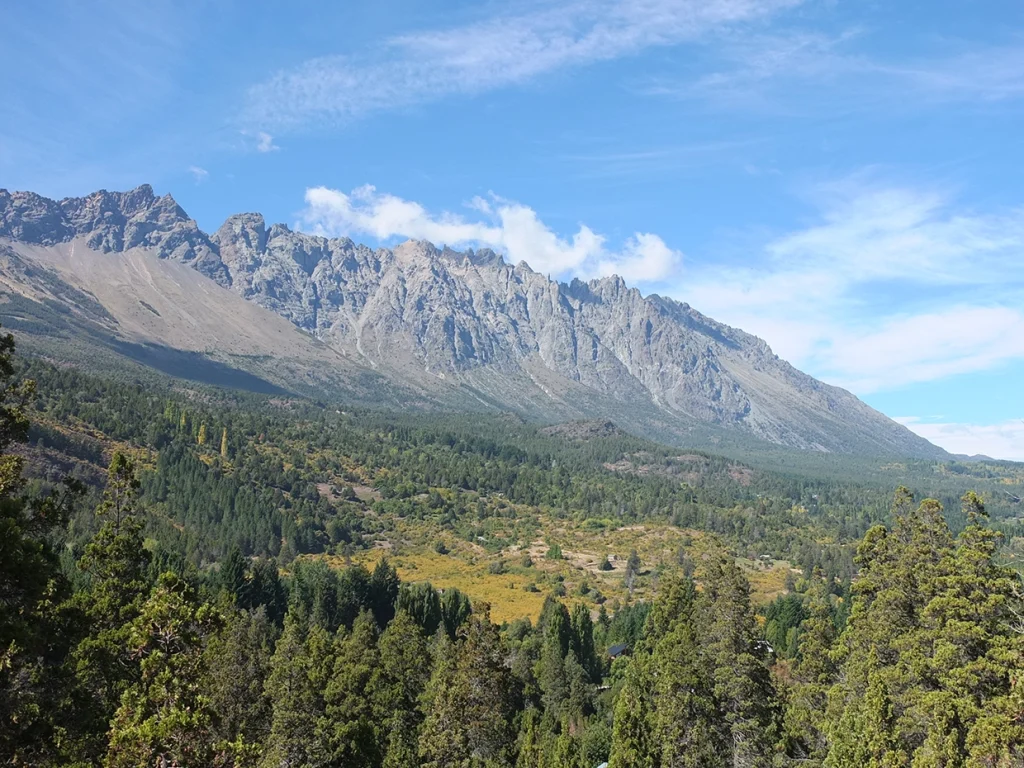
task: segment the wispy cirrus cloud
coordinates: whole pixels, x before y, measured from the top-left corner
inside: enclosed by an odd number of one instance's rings
[[[306,207],[300,217],[299,228],[327,235],[368,236],[383,242],[396,238],[424,239],[440,245],[489,247],[502,253],[514,264],[525,260],[533,269],[559,277],[581,276],[592,277],[619,274],[635,282],[651,282],[664,279],[677,268],[682,258],[680,253],[668,247],[659,236],[648,233],[636,233],[616,249],[609,248],[605,237],[583,225],[570,237],[561,237],[541,220],[533,208],[495,196],[488,200],[476,197],[466,206],[474,212],[472,217],[445,212],[434,214],[418,203],[380,192],[370,185],[347,193],[322,187],[312,188],[306,191]]]
[[[918,434],[934,443],[941,445],[951,452],[970,456],[981,455],[1015,461],[1024,461],[1024,420],[1010,421],[987,425],[982,425],[935,421],[913,416],[909,417],[898,417],[894,419]]]
[[[1024,208],[985,214],[958,209],[952,197],[937,190],[872,183],[857,177],[814,190],[822,206],[819,221],[770,241],[741,268],[707,265],[694,267],[672,291],[712,315],[766,338],[783,357],[833,382],[863,394],[990,368],[1024,356],[1024,222]]]
[[[804,0],[579,0],[565,5],[516,14],[508,13],[468,25],[396,36],[362,55],[317,57],[277,74],[250,89],[244,121],[265,130],[290,129],[303,125],[340,123],[370,112],[433,101],[456,94],[474,94],[525,82],[557,70],[633,55],[648,48],[686,43],[727,28],[765,19]]]
[[[930,56],[921,54],[903,57],[880,53],[869,44],[877,30],[856,26],[834,33],[791,27],[768,31],[724,30],[705,51],[701,66],[652,76],[633,87],[640,93],[728,107],[802,113],[830,110],[848,114],[852,111],[878,108],[884,104],[894,108],[961,102],[996,102],[1024,97],[1024,49],[1019,45],[1003,45],[990,43],[950,42]]]

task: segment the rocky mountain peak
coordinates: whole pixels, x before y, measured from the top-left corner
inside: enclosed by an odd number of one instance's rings
[[[0,194],[0,235],[21,241],[49,245],[81,238],[87,247],[105,253],[117,253],[136,248],[151,249],[159,256],[191,265],[224,285],[230,280],[210,240],[169,194],[158,198],[148,183],[126,192],[111,192],[102,190],[83,197],[66,198],[57,203],[30,193]]]
[[[237,294],[285,318],[350,360],[430,397],[459,391],[475,403],[487,403],[523,414],[554,414],[584,418],[628,417],[679,433],[701,423],[722,425],[777,443],[817,450],[942,455],[941,451],[845,392],[807,376],[775,356],[764,341],[706,317],[688,305],[656,295],[644,296],[618,276],[559,284],[521,262],[513,268],[491,249],[461,251],[413,239],[391,249],[366,247],[351,240],[303,234],[254,213],[235,214],[208,238],[168,194],[158,198],[147,184],[125,193],[101,192],[56,203],[34,194],[0,191],[0,238],[47,245],[78,239],[101,254],[136,249],[191,266]]]

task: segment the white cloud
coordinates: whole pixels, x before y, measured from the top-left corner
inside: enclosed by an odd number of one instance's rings
[[[192,174],[196,184],[200,184],[207,179],[209,175],[208,171],[200,167],[193,165],[194,166],[189,166],[188,171]]]
[[[836,334],[815,362],[817,367],[834,376],[847,387],[859,393],[868,393],[915,383],[935,380],[958,374],[987,370],[1007,361],[1024,357],[1024,313],[1011,307],[976,307],[969,306],[885,320],[877,327],[860,334],[847,330]]]
[[[829,205],[823,213],[823,223],[779,239],[769,245],[769,253],[790,268],[806,269],[825,264],[850,282],[902,278],[924,283],[975,284],[991,282],[1005,275],[1006,259],[1009,254],[1024,252],[1024,210],[1017,210],[1001,215],[967,215],[951,212],[948,198],[939,193],[899,187],[865,188],[857,179],[838,185],[820,187],[815,192]]]
[[[379,46],[379,51],[358,57],[330,56],[312,59],[291,70],[283,71],[250,89],[246,122],[267,128],[342,121],[368,112],[430,101],[454,94],[472,94],[520,83],[559,69],[628,56],[650,47],[672,45],[694,40],[723,29],[764,18],[803,2],[800,0],[579,0],[556,7],[518,15],[505,15],[454,28],[397,36]]]
[[[766,33],[758,28],[725,29],[705,48],[706,60],[694,73],[653,76],[636,88],[640,93],[703,102],[718,106],[799,113],[835,111],[847,117],[852,110],[900,109],[961,102],[991,103],[1024,97],[1024,48],[983,43],[959,43],[947,38],[930,53],[901,56],[878,55],[877,31],[854,26],[834,35],[793,27]]]
[[[256,148],[259,153],[266,153],[279,150],[281,148],[274,144],[272,136],[268,133],[261,131],[257,133],[257,139],[258,139]]]
[[[859,178],[815,189],[814,196],[823,207],[819,222],[771,241],[742,268],[711,264],[691,270],[666,291],[712,316],[765,338],[779,355],[819,377],[862,394],[989,368],[1024,355],[1024,211],[1016,210],[995,214],[966,213],[956,210],[948,197],[931,190],[873,184]]]
[[[1024,461],[1024,421],[1018,420],[989,425],[927,421],[919,417],[895,417],[895,419],[916,433],[951,452],[971,456],[980,454],[1003,460]]]
[[[669,248],[660,237],[647,233],[636,233],[617,251],[607,249],[605,237],[582,224],[572,238],[563,238],[550,229],[530,207],[495,196],[490,200],[476,197],[467,205],[483,218],[471,219],[451,213],[431,214],[421,204],[377,191],[373,186],[363,186],[348,194],[323,187],[312,188],[306,191],[306,208],[300,217],[300,228],[331,236],[368,235],[381,242],[397,237],[428,240],[436,244],[490,247],[505,254],[512,263],[526,261],[534,270],[560,277],[567,276],[597,277],[616,273],[630,281],[649,282],[664,279],[676,269],[682,254]]]

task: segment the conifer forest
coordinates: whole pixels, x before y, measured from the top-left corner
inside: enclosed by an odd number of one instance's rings
[[[767,768],[775,766],[1001,768],[1024,765],[1024,592],[1018,567],[1023,524],[1000,487],[1020,480],[1013,464],[906,463],[898,485],[880,464],[797,464],[784,468],[657,445],[601,424],[546,429],[515,418],[357,411],[302,399],[240,393],[127,372],[104,375],[17,354],[10,334],[0,340],[0,764],[17,766],[325,768],[329,767]]]

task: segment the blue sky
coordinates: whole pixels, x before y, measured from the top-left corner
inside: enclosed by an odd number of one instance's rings
[[[779,354],[815,376],[851,389],[867,402],[950,450],[1024,460],[1024,55],[1024,3],[986,0],[662,0],[545,2],[422,2],[382,0],[373,3],[41,2],[5,8],[0,87],[0,186],[61,197],[152,182],[158,193],[169,192],[209,231],[233,212],[259,210],[270,220],[377,244],[416,236],[454,245],[488,245],[560,278],[618,273],[644,291],[666,294],[765,338]]]

